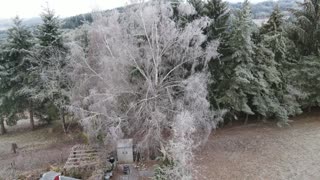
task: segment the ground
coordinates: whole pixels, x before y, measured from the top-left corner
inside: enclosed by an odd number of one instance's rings
[[[33,131],[30,130],[28,120],[20,120],[17,126],[12,127],[8,127],[8,134],[6,135],[0,136],[0,180],[5,179],[11,180],[20,177],[24,179],[31,174],[38,177],[29,178],[32,179],[38,179],[40,175],[40,172],[44,172],[54,166],[61,167],[65,162],[73,145],[79,142],[78,133],[74,132],[69,135],[65,135],[63,132],[59,121],[55,122],[50,125],[44,125]],[[15,142],[18,146],[18,154],[13,154],[11,150],[11,144]]]
[[[270,180],[313,180],[320,179],[320,111],[311,113],[295,118],[290,127],[280,128],[273,123],[255,123],[247,125],[238,125],[231,127],[226,127],[215,132],[209,139],[206,145],[197,152],[196,159],[196,176],[197,180],[225,180]],[[68,135],[63,134],[59,121],[48,126],[40,127],[33,131],[28,130],[29,126],[28,121],[20,121],[20,124],[14,128],[9,128],[9,133],[4,136],[0,136],[0,179],[14,179],[14,175],[21,174],[29,175],[32,171],[44,172],[52,166],[63,166],[73,145],[79,143],[78,136],[82,133],[78,132],[74,132]],[[18,147],[18,155],[11,152],[11,143],[17,143]]]
[[[259,123],[246,126],[240,126],[222,129],[217,131],[209,140],[203,149],[199,151],[196,159],[197,165],[197,180],[203,180],[207,179],[214,180],[219,180],[223,179],[234,180],[289,180],[315,180],[320,179],[320,112],[315,112],[295,118],[290,127],[284,128],[279,128],[271,124]]]

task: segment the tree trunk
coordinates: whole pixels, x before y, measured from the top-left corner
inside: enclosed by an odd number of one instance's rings
[[[67,128],[65,118],[65,114],[63,109],[61,110],[60,111],[60,118],[62,121],[62,126],[65,134],[66,132],[67,134]]]
[[[247,125],[248,123],[248,119],[249,115],[247,114],[246,113],[246,118],[244,124]]]
[[[0,135],[2,135],[6,134],[7,131],[6,130],[4,122],[4,119],[0,119],[0,125],[1,123],[0,128]]]
[[[29,115],[31,128],[33,131],[35,129],[34,118],[34,114],[33,110],[32,103],[30,103],[29,111]]]
[[[11,148],[12,151],[15,155],[17,152],[18,147],[16,143],[12,143]]]

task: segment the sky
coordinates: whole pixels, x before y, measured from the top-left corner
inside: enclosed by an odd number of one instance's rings
[[[61,17],[66,17],[88,12],[95,10],[102,10],[111,9],[122,6],[126,5],[130,0],[0,0],[0,19],[7,19],[12,18],[18,15],[22,18],[30,18],[39,16],[42,11],[43,7],[47,7],[47,3],[50,9],[54,9],[56,14]],[[226,0],[232,2],[240,2],[243,0]],[[264,0],[251,0],[252,3],[258,2]]]

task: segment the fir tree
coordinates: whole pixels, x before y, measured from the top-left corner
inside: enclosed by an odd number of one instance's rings
[[[294,68],[290,71],[292,77],[289,79],[291,84],[292,84],[297,88],[301,90],[305,94],[305,98],[301,100],[301,106],[304,108],[309,108],[316,106],[320,106],[320,70],[319,72],[320,66],[320,56],[310,55],[308,56],[301,56],[301,57]]]
[[[54,11],[48,8],[41,14],[41,17],[43,24],[38,27],[38,34],[37,38],[39,42],[39,45],[43,48],[50,48],[55,47],[61,49],[59,48],[63,48],[63,44],[62,39],[60,27],[60,22],[57,16],[56,17]]]
[[[67,49],[63,43],[62,33],[60,29],[60,22],[57,16],[55,16],[54,12],[48,8],[47,8],[41,16],[43,23],[38,28],[37,45],[35,48],[35,59],[34,59],[37,64],[36,70],[34,72],[35,76],[38,80],[34,87],[36,88],[33,98],[40,102],[40,106],[37,107],[38,115],[43,119],[49,121],[56,119],[60,114],[60,117],[63,122],[63,127],[66,131],[65,120],[65,106],[68,100],[66,93],[68,89],[66,72],[64,70],[68,63],[67,53]]]
[[[227,24],[230,14],[227,2],[223,2],[222,0],[208,0],[205,4],[203,10],[204,11],[203,14],[211,19],[212,19],[211,25],[206,30],[208,38],[208,41],[219,38],[226,30],[228,25]]]
[[[286,110],[288,115],[295,115],[301,113],[300,105],[297,100],[297,99],[302,97],[302,94],[296,89],[293,86],[288,80],[292,75],[290,71],[297,55],[296,48],[293,43],[288,37],[285,27],[283,16],[278,6],[276,6],[273,11],[267,23],[262,26],[260,30],[261,40],[262,40],[261,45],[271,50],[274,55],[275,67],[279,73],[278,75],[281,81],[273,87],[275,95],[279,100],[279,101]]]
[[[242,114],[246,115],[246,123],[248,119],[248,115],[259,115],[265,118],[274,116],[281,122],[286,122],[288,118],[288,113],[276,95],[276,90],[272,87],[277,86],[281,83],[280,72],[278,72],[272,51],[262,45],[257,45],[253,43],[252,36],[254,29],[253,22],[251,18],[251,11],[248,1],[244,1],[241,9],[232,20],[231,31],[227,42],[226,43],[229,54],[223,54],[219,65],[216,65],[212,71],[214,81],[211,85],[212,91],[210,98],[214,107],[221,108],[229,108],[230,110],[231,120]]]
[[[32,39],[33,39],[31,32],[24,26],[22,25],[22,21],[17,17],[13,19],[13,27],[8,30],[8,37],[3,47],[3,57],[1,63],[1,71],[4,73],[1,73],[1,86],[2,102],[2,106],[7,106],[0,108],[6,112],[9,120],[15,121],[17,119],[13,118],[17,113],[22,112],[26,109],[28,109],[30,113],[30,121],[32,129],[34,129],[34,121],[30,104],[27,94],[22,94],[20,90],[27,86],[28,86],[29,71],[32,66],[32,64],[29,59],[30,51],[33,45]],[[14,122],[7,122],[7,124],[14,124]]]
[[[304,107],[320,106],[320,74],[319,72],[320,62],[320,0],[307,0],[300,4],[299,2],[300,8],[296,10],[293,10],[293,14],[295,17],[295,21],[291,29],[293,33],[290,34],[291,39],[294,41],[299,51],[301,56],[299,60],[296,64],[296,67],[292,69],[291,74],[291,83],[295,85],[295,87],[300,88],[306,94],[306,98],[301,102]]]
[[[201,0],[188,0],[188,3],[192,5],[195,9],[197,13],[196,13],[198,17],[202,16],[204,12],[204,2]]]
[[[251,97],[252,104],[249,104],[252,108],[256,115],[262,116],[263,119],[273,117],[279,121],[279,125],[283,125],[287,123],[288,117],[288,112],[283,103],[278,97],[282,98],[282,94],[277,91],[283,90],[282,89],[283,82],[281,78],[281,74],[278,70],[276,61],[274,60],[274,56],[273,52],[269,49],[264,47],[264,46],[260,44],[256,46],[255,51],[254,60],[255,58],[255,65],[253,69],[252,68],[252,73],[257,80],[251,85],[254,89],[255,93]],[[281,96],[276,95],[279,93]]]
[[[319,28],[320,24],[320,0],[306,0],[303,2],[298,4],[301,8],[292,10],[292,12],[295,17],[295,21],[292,28],[294,33],[293,35],[292,33],[292,38],[295,42],[300,51],[300,54],[304,56],[313,55],[319,55],[320,39],[320,32]]]
[[[218,66],[213,68],[220,71],[213,74],[214,82],[211,86],[212,93],[211,100],[213,104],[216,108],[230,108],[230,114],[234,117],[236,112],[240,112],[253,115],[254,113],[249,105],[249,98],[248,96],[252,89],[251,82],[255,80],[253,75],[251,71],[254,65],[252,57],[254,52],[253,51],[255,46],[251,40],[252,30],[253,32],[252,25],[251,12],[249,2],[245,1],[243,4],[242,8],[232,22],[232,24],[229,41],[227,43],[229,48],[228,48],[231,53],[221,58],[221,62]]]

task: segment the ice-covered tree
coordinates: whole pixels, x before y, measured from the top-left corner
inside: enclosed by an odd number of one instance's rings
[[[221,38],[222,34],[225,33],[226,30],[228,26],[227,22],[229,18],[230,14],[228,6],[228,3],[221,0],[209,0],[205,3],[204,8],[204,12],[203,14],[211,19],[212,19],[212,21],[209,27],[206,29],[209,41],[215,39]]]
[[[66,131],[65,119],[66,111],[66,106],[69,101],[68,90],[69,92],[69,84],[66,67],[69,64],[67,56],[67,49],[63,42],[62,32],[60,28],[60,22],[53,10],[47,8],[41,15],[43,23],[37,28],[37,43],[34,49],[33,56],[33,62],[36,64],[32,75],[37,80],[34,80],[34,88],[29,90],[33,93],[32,98],[37,101],[39,106],[35,107],[40,118],[49,121],[58,118],[58,113],[59,114],[64,130]],[[24,92],[28,92],[27,88]]]
[[[2,111],[7,111],[5,115],[14,117],[18,112],[22,113],[25,109],[29,110],[30,121],[32,129],[34,129],[34,122],[33,115],[32,106],[26,94],[21,94],[20,91],[24,87],[29,85],[29,73],[32,67],[32,63],[29,58],[30,49],[32,48],[33,44],[33,38],[31,32],[22,24],[22,20],[17,17],[13,19],[13,27],[8,30],[8,35],[6,41],[2,47],[1,72],[1,88],[2,106]],[[16,120],[13,118],[8,118],[8,120]],[[14,124],[13,122],[9,123],[7,120],[7,124]],[[5,107],[7,106],[11,108]]]
[[[210,69],[213,75],[213,82],[210,88],[212,95],[210,95],[213,106],[217,108],[226,108],[230,109],[230,119],[237,119],[237,116],[246,115],[246,123],[249,115],[261,115],[263,118],[274,117],[285,124],[288,119],[288,112],[277,96],[275,87],[279,86],[281,82],[280,73],[277,68],[277,64],[274,59],[274,55],[272,51],[260,44],[256,45],[252,40],[252,36],[254,28],[251,13],[250,6],[248,1],[244,1],[241,9],[232,20],[232,24],[230,30],[230,34],[227,40],[226,45],[228,53],[222,54],[221,59],[216,61],[212,69]]]
[[[204,1],[200,0],[188,0],[187,2],[193,6],[195,10],[196,11],[195,16],[199,16],[198,17],[203,15],[204,11],[204,3],[205,5]]]
[[[306,98],[301,102],[304,107],[320,106],[320,89],[319,72],[318,68],[320,67],[320,27],[319,29],[320,21],[320,0],[306,0],[299,4],[300,8],[292,11],[295,18],[295,21],[291,27],[291,38],[294,42],[299,51],[300,55],[300,59],[296,62],[296,67],[292,69],[291,74],[291,82],[298,88],[302,89],[306,94]]]
[[[192,163],[192,157],[187,157],[199,143],[203,142],[214,127],[218,120],[215,112],[210,110],[207,99],[207,82],[208,76],[206,70],[208,59],[217,55],[215,43],[208,44],[207,49],[203,49],[201,45],[206,39],[202,30],[208,23],[205,17],[188,23],[182,27],[171,17],[175,14],[172,7],[169,3],[156,3],[150,2],[141,4],[129,8],[122,14],[115,12],[109,17],[100,17],[95,20],[89,30],[89,50],[86,54],[83,47],[79,42],[74,44],[71,49],[74,65],[74,74],[73,78],[76,83],[73,93],[71,109],[82,119],[81,123],[91,138],[112,145],[117,139],[125,137],[132,137],[137,144],[137,149],[147,157],[157,152],[158,148],[162,145],[177,164],[176,168],[189,168]],[[185,139],[188,149],[182,148],[182,153],[180,143],[184,143]],[[179,125],[187,121],[184,129],[180,130]],[[177,8],[179,10],[189,10],[193,7]],[[179,12],[187,14],[193,11]],[[176,173],[183,173],[183,171],[176,171]]]
[[[38,32],[37,36],[38,42],[41,47],[45,49],[49,48],[54,47],[61,49],[63,49],[64,48],[62,38],[62,33],[60,27],[60,22],[58,18],[52,9],[46,8],[42,14],[41,13],[41,18],[43,23],[38,27]]]
[[[221,59],[217,66],[212,71],[214,81],[211,87],[212,95],[210,95],[214,107],[219,108],[230,108],[230,113],[234,115],[234,112],[242,112],[249,115],[254,113],[249,105],[249,94],[253,94],[252,82],[257,81],[252,73],[252,69],[254,66],[254,62],[253,55],[255,46],[251,39],[253,22],[251,18],[251,12],[249,2],[245,1],[243,4],[242,8],[233,19],[231,28],[230,37],[227,44],[230,54],[226,54]]]
[[[319,55],[320,32],[319,28],[320,22],[320,1],[318,0],[306,0],[303,2],[297,4],[301,7],[300,8],[292,10],[292,12],[295,18],[295,21],[292,27],[294,34],[292,37],[300,51],[301,55],[305,56],[312,55]]]
[[[279,73],[278,74],[280,79],[279,84],[273,87],[275,94],[280,101],[286,109],[288,115],[295,115],[301,113],[300,105],[297,100],[303,98],[304,94],[299,89],[294,87],[290,82],[292,74],[291,70],[294,66],[298,53],[294,44],[288,37],[284,20],[281,12],[278,6],[276,6],[273,11],[267,23],[262,26],[260,30],[261,41],[261,45],[271,50],[274,55],[275,67]]]

